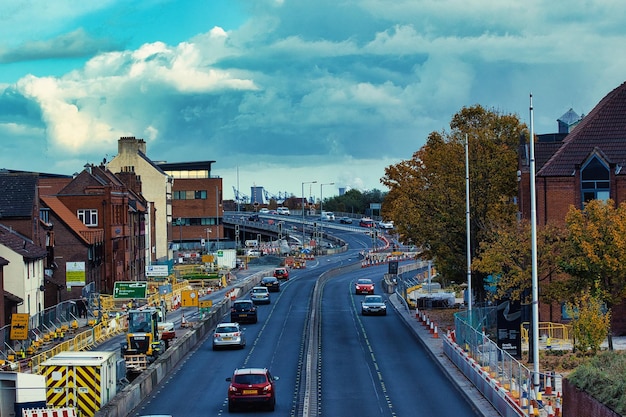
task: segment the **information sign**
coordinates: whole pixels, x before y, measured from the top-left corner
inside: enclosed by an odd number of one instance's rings
[[[146,298],[147,290],[147,282],[143,281],[131,282],[118,282],[120,281],[114,283],[114,287],[113,296],[114,299],[124,299],[128,298],[133,299],[141,299]]]

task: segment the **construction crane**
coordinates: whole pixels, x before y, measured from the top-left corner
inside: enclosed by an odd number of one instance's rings
[[[274,200],[275,200],[277,204],[281,204],[284,202],[284,198],[281,197],[280,192],[278,195],[271,193],[268,191],[264,189],[263,190],[265,198],[268,202],[273,199]]]
[[[234,193],[235,197],[235,200],[237,203],[248,204],[249,200],[249,198],[248,196],[241,193],[239,191],[234,185],[233,188],[232,186]]]

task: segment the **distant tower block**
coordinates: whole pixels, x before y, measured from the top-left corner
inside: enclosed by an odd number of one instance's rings
[[[250,201],[252,204],[256,203],[261,204],[265,204],[264,197],[264,188],[261,186],[252,186],[251,189],[251,194]]]

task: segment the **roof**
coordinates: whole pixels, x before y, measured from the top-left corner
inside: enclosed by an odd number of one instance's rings
[[[87,226],[56,197],[48,196],[41,196],[41,201],[54,212],[57,217],[70,229],[76,233],[86,244],[94,244],[98,242],[102,242],[104,238],[104,231],[100,228],[91,228]]]
[[[21,298],[5,290],[3,290],[3,292],[4,298],[5,298],[17,304],[19,304],[23,302],[24,300]]]
[[[0,243],[14,252],[22,256],[26,260],[37,260],[45,258],[47,254],[46,249],[36,245],[31,240],[9,228],[0,224]]]
[[[606,158],[608,163],[620,166],[626,165],[626,83],[623,83],[604,97],[594,108],[572,131],[564,140],[562,145],[538,172],[537,176],[572,176],[580,165],[585,161],[592,152],[599,150]]]
[[[37,180],[38,180],[37,174],[31,173],[9,173],[5,171],[0,173],[0,190],[3,190],[0,194],[0,218],[31,218],[33,211],[33,203],[36,193]]]

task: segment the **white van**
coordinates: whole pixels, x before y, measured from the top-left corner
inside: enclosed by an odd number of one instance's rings
[[[277,213],[280,215],[290,215],[290,212],[288,208],[286,207],[277,207]]]

